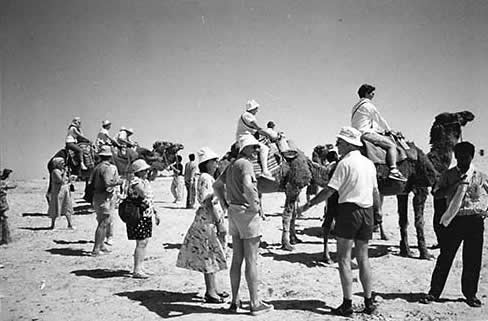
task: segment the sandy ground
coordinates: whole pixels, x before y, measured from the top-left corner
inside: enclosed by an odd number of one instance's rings
[[[117,216],[115,242],[111,255],[93,258],[87,255],[92,248],[96,222],[94,214],[86,210],[89,206],[81,201],[81,183],[74,194],[77,212],[74,218],[76,231],[67,230],[64,217],[58,221],[56,230],[47,230],[51,220],[46,216],[47,207],[44,197],[47,180],[18,181],[19,188],[10,192],[10,221],[15,242],[0,248],[0,291],[3,295],[1,314],[4,320],[155,320],[171,318],[178,320],[303,320],[340,320],[345,318],[330,315],[330,308],[340,304],[342,299],[337,264],[325,265],[320,262],[322,247],[320,232],[322,206],[315,207],[297,222],[304,243],[298,245],[295,252],[285,252],[279,249],[282,205],[285,195],[278,194],[264,195],[264,208],[269,218],[264,224],[264,239],[270,246],[262,250],[259,264],[261,275],[260,293],[264,299],[275,305],[275,312],[252,318],[249,314],[227,315],[224,310],[229,304],[215,305],[203,303],[204,284],[202,274],[174,267],[180,244],[193,218],[194,210],[183,209],[172,203],[169,179],[157,179],[154,184],[157,206],[163,218],[161,226],[155,228],[148,249],[146,267],[157,274],[149,280],[130,279],[134,242],[126,240],[125,227]],[[386,198],[385,211],[385,224],[390,241],[379,241],[377,234],[371,244],[370,256],[374,277],[374,289],[378,294],[379,313],[371,317],[355,312],[353,320],[488,320],[488,304],[487,233],[485,233],[484,258],[478,295],[486,304],[480,309],[471,308],[463,301],[460,287],[461,257],[459,252],[443,295],[444,302],[425,305],[417,303],[420,294],[427,290],[435,262],[400,257],[395,198]],[[432,206],[430,198],[426,207],[426,233],[428,245],[435,243],[432,227]],[[354,308],[359,311],[362,307],[361,286],[354,270]],[[230,292],[227,270],[217,276],[222,289]],[[410,244],[417,244],[412,223],[410,229]],[[241,290],[243,299],[249,298],[244,281]],[[332,256],[335,259],[335,240],[330,240]],[[431,250],[437,258],[440,250]]]

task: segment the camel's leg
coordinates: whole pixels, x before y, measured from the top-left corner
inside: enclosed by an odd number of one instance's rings
[[[425,259],[429,260],[433,258],[433,255],[430,254],[427,248],[425,240],[424,227],[424,208],[428,193],[428,188],[417,188],[413,190],[414,194],[413,203],[415,218],[415,225],[417,236],[418,247],[421,259]]]
[[[296,190],[292,197],[292,214],[290,222],[290,240],[291,244],[295,244],[303,242],[297,237],[296,230],[296,223],[298,204],[299,193],[300,191],[298,189],[298,193]]]
[[[389,239],[386,235],[384,231],[384,229],[382,223],[383,214],[382,209],[384,197],[383,195],[380,195],[380,207],[374,211],[374,222],[377,227],[379,227],[380,237],[381,240],[387,240]]]
[[[285,206],[282,219],[282,224],[283,228],[282,235],[282,249],[289,251],[295,250],[290,241],[291,239],[291,228],[292,218],[296,213],[296,209],[294,214],[294,210],[296,198],[295,194],[297,194],[293,192],[294,189],[287,183],[286,190],[286,195]],[[294,218],[293,223],[294,225]],[[293,229],[294,232],[294,226]]]
[[[397,203],[399,219],[400,235],[401,236],[400,243],[400,255],[406,257],[413,257],[409,246],[408,235],[408,194],[403,194],[401,195],[397,195]]]

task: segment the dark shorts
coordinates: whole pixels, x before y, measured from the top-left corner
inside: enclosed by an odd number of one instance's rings
[[[336,218],[336,223],[334,232],[336,236],[347,239],[367,241],[372,239],[372,235],[374,226],[373,213],[373,207],[363,208],[353,203],[342,203],[338,205],[338,215]]]

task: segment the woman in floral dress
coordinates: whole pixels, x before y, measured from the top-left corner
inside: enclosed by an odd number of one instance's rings
[[[54,167],[50,174],[50,185],[48,189],[48,193],[46,196],[49,201],[48,214],[51,219],[51,229],[55,229],[55,223],[57,218],[63,215],[66,216],[68,227],[68,229],[75,229],[72,223],[73,205],[72,197],[69,186],[70,184],[66,171],[64,159],[56,156],[52,161]]]
[[[205,302],[210,303],[223,303],[228,294],[224,292],[220,294],[217,289],[216,282],[215,273],[219,271],[227,269],[225,253],[223,248],[225,240],[226,231],[223,216],[223,212],[218,201],[213,195],[212,185],[214,181],[213,176],[217,168],[218,155],[207,147],[204,147],[198,152],[200,176],[197,184],[197,200],[201,205],[197,210],[194,220],[187,233],[179,253],[176,265],[178,267],[200,272],[204,273],[205,285],[206,285]]]
[[[156,225],[159,225],[160,220],[159,216],[154,207],[152,191],[147,177],[150,167],[143,159],[138,159],[132,163],[131,167],[134,174],[133,178],[130,182],[127,197],[134,200],[141,200],[144,204],[146,208],[143,213],[141,219],[136,222],[127,223],[126,225],[127,235],[129,240],[136,240],[136,247],[134,253],[134,261],[133,278],[145,279],[148,278],[150,273],[144,269],[143,264],[149,239],[152,235],[152,216],[155,216]]]

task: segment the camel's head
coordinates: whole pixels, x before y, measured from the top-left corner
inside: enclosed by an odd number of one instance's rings
[[[430,132],[430,145],[443,144],[450,144],[448,145],[453,146],[458,142],[462,135],[462,126],[464,126],[475,118],[474,114],[468,111],[463,111],[455,113],[442,113],[436,116]]]

